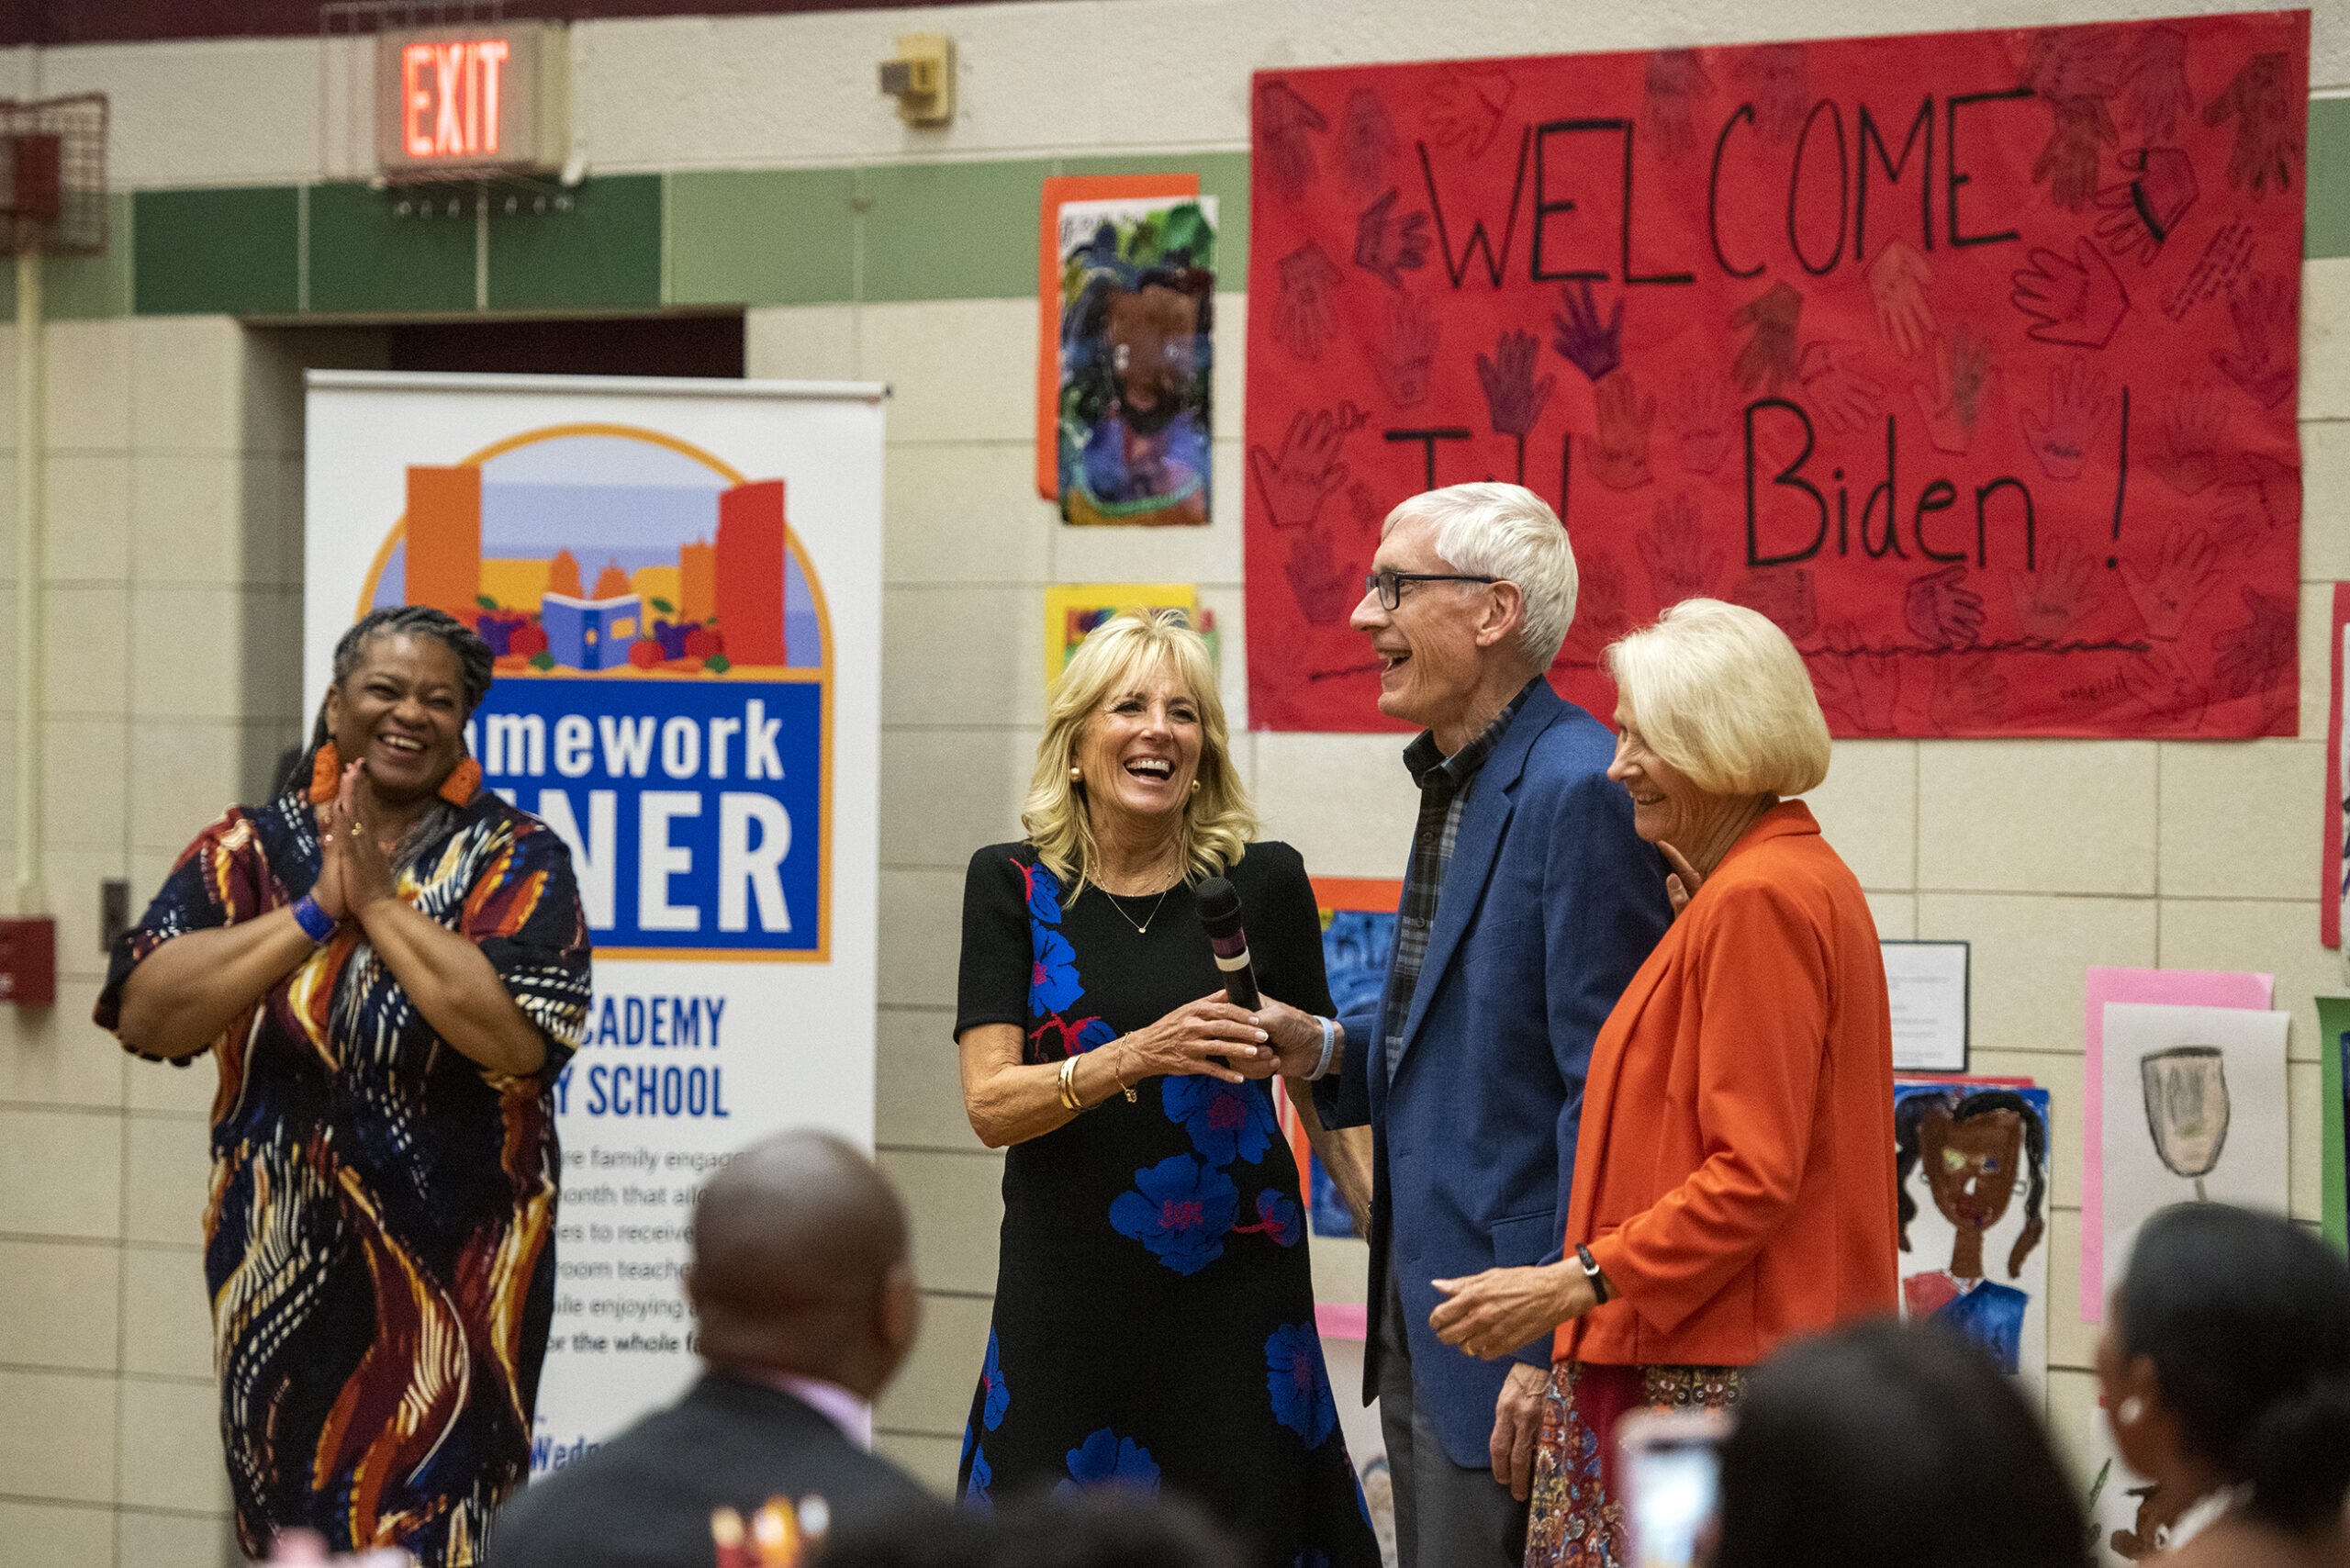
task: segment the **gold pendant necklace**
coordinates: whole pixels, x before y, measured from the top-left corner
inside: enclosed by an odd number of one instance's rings
[[[1102,890],[1111,902],[1112,906],[1128,924],[1134,927],[1139,935],[1147,935],[1148,927],[1156,919],[1176,884],[1172,879],[1161,892],[1149,915],[1137,924],[1118,902],[1120,895],[1113,894],[1105,887]]]

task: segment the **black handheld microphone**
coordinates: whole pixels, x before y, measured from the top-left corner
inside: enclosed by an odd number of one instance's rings
[[[1241,920],[1241,900],[1229,880],[1213,877],[1199,883],[1193,895],[1199,917],[1207,934],[1231,1003],[1246,1010],[1256,1010],[1261,1003]]]

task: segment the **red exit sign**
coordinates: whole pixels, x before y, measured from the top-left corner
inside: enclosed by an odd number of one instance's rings
[[[380,168],[388,178],[551,171],[561,166],[567,148],[567,51],[561,24],[519,23],[487,28],[431,29],[380,34],[377,53],[377,151]]]

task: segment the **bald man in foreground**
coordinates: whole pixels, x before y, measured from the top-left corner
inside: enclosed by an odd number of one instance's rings
[[[703,1187],[685,1288],[695,1312],[705,1373],[677,1404],[644,1418],[579,1462],[532,1482],[498,1514],[486,1561],[497,1568],[712,1568],[711,1512],[727,1506],[746,1518],[769,1496],[825,1498],[834,1530],[939,1505],[900,1468],[868,1452],[871,1402],[901,1365],[915,1337],[919,1309],[903,1209],[886,1179],[858,1150],[831,1136],[803,1131],[775,1135],[743,1150]]]

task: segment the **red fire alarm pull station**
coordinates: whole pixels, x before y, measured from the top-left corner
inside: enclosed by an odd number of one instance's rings
[[[49,917],[0,919],[0,1001],[23,1005],[48,1006],[55,1003],[56,965],[55,921]]]

